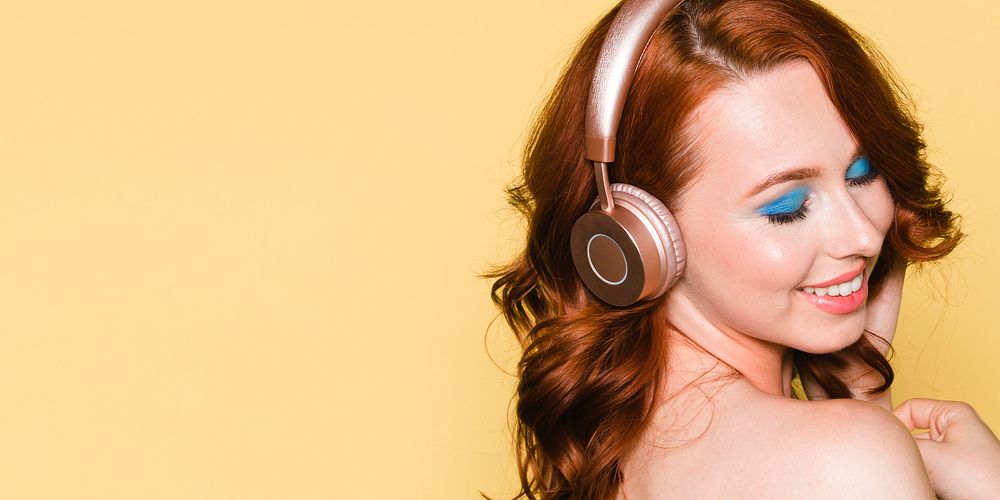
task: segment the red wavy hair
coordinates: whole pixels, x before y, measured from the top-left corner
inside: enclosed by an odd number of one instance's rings
[[[509,201],[528,220],[526,247],[514,260],[485,275],[495,280],[491,296],[524,349],[518,368],[515,441],[521,487],[517,498],[613,498],[622,482],[621,460],[635,445],[659,400],[658,387],[671,368],[666,365],[661,299],[618,309],[604,304],[586,290],[574,269],[569,248],[570,231],[576,218],[587,211],[597,194],[591,171],[583,155],[584,113],[596,60],[616,6],[589,31],[571,59],[537,119],[524,153],[522,177],[507,190]],[[892,262],[928,262],[949,254],[962,238],[957,216],[946,209],[937,174],[925,159],[925,145],[909,97],[873,45],[824,8],[808,0],[686,0],[666,17],[652,37],[635,77],[621,121],[614,181],[641,186],[677,212],[676,200],[693,178],[695,148],[686,128],[690,114],[709,94],[726,85],[795,60],[807,60],[818,73],[832,102],[885,180],[896,207],[895,218],[870,281],[872,297],[877,296]],[[854,345],[832,354],[794,353],[797,372],[811,377],[833,398],[852,397],[838,374],[848,355],[860,359],[883,376],[884,384],[868,392],[876,394],[889,388],[893,378],[892,368],[866,333]]]

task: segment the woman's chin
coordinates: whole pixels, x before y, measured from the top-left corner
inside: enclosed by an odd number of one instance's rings
[[[827,354],[847,348],[856,343],[864,334],[864,324],[862,323],[845,328],[840,331],[827,331],[826,334],[819,335],[804,342],[800,342],[801,345],[794,347],[798,350],[812,354]]]

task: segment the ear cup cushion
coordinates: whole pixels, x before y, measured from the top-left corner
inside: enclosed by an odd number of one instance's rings
[[[686,251],[679,227],[669,210],[663,203],[654,196],[635,186],[623,183],[611,184],[612,196],[616,193],[624,193],[643,201],[635,206],[647,216],[663,244],[668,245],[673,249],[674,262],[667,262],[668,266],[675,269],[672,277],[660,293],[674,284],[683,272],[686,264]]]

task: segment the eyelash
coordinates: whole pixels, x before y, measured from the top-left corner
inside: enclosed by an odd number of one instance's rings
[[[807,212],[805,203],[795,211],[790,213],[767,215],[767,218],[770,223],[778,225],[785,224],[804,219]]]
[[[872,170],[866,175],[850,179],[847,179],[847,183],[852,186],[861,186],[869,184],[874,181],[879,174],[877,170],[872,166]]]
[[[776,225],[780,225],[794,222],[805,218],[808,212],[806,204],[804,202],[796,211],[782,214],[774,214],[766,216],[769,222]],[[873,166],[871,170],[867,175],[845,180],[849,186],[863,186],[872,183],[879,174]]]

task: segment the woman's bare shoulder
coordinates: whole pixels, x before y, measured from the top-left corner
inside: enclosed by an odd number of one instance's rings
[[[891,413],[872,403],[854,400],[799,401],[775,397],[758,397],[760,393],[733,391],[716,399],[709,429],[687,446],[674,448],[668,453],[645,452],[646,459],[635,462],[633,481],[626,481],[627,498],[657,497],[668,493],[683,498],[739,498],[751,493],[759,498],[935,498],[917,447],[909,432]]]
[[[800,470],[801,486],[815,488],[815,491],[828,491],[830,497],[887,498],[934,498],[934,494],[918,449],[909,431],[892,413],[872,403],[847,398],[821,401],[802,401],[788,400],[783,411],[790,419],[789,426],[783,429],[777,424],[768,430],[776,434],[786,434],[787,438],[774,440],[788,447],[786,455],[790,460],[785,467],[796,467]]]

